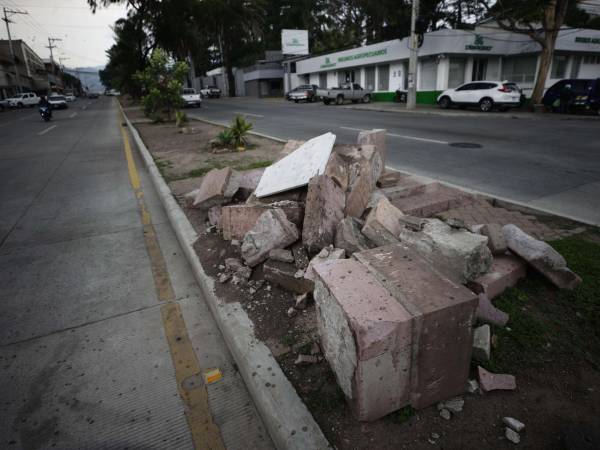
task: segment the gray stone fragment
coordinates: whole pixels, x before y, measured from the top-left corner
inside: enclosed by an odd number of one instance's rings
[[[481,229],[481,234],[488,237],[488,247],[493,255],[501,255],[505,253],[508,249],[507,243],[504,237],[501,225],[497,224],[485,224]]]
[[[345,258],[345,249],[338,249],[331,246],[322,249],[310,262],[303,276],[305,278],[314,282],[315,278],[314,269],[313,271],[314,266],[328,260],[339,259]]]
[[[450,420],[451,418],[451,412],[446,409],[441,409],[439,415],[446,420]]]
[[[337,225],[335,240],[335,247],[345,250],[347,256],[351,256],[353,253],[367,250],[372,247],[366,236],[363,235],[361,231],[362,225],[358,219],[351,217],[346,217]]]
[[[294,258],[292,253],[291,250],[281,249],[272,249],[269,253],[269,259],[270,259],[283,262],[292,263],[294,262]]]
[[[466,389],[468,393],[473,394],[479,392],[479,385],[477,381],[478,380],[470,379],[467,381],[467,385]]]
[[[556,286],[562,289],[573,289],[580,285],[582,280],[579,276],[568,269],[565,259],[547,243],[538,240],[527,234],[513,224],[503,226],[503,233],[509,249],[522,258],[529,264],[537,270]]]
[[[467,230],[468,228],[464,220],[456,218],[449,218],[447,219],[446,220],[446,224],[455,229],[463,229]]]
[[[387,198],[381,198],[373,209],[369,212],[362,230],[362,233],[378,246],[382,246],[397,243],[399,235],[403,227],[399,219],[404,215],[400,210],[391,204]]]
[[[318,363],[321,359],[318,357],[313,355],[309,355],[299,354],[297,358],[294,363],[296,365],[309,365]]]
[[[510,441],[515,444],[521,443],[520,442],[520,438],[519,434],[510,428],[506,427],[505,430],[505,437]]]
[[[515,431],[515,432],[519,433],[524,430],[525,426],[525,424],[514,418],[510,417],[504,417],[503,419],[503,423],[508,427]]]
[[[472,357],[480,361],[488,361],[490,357],[490,348],[491,336],[490,327],[487,323],[478,327],[474,331],[473,346],[473,350]]]
[[[298,310],[302,310],[306,309],[308,301],[308,296],[305,292],[304,294],[299,295],[296,297],[296,301],[294,307],[294,308]]]
[[[456,397],[445,401],[438,404],[438,409],[441,410],[445,409],[453,413],[458,413],[462,411],[464,406],[464,400],[460,397]]]

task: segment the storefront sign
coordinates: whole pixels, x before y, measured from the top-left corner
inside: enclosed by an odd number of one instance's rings
[[[483,37],[479,35],[475,35],[473,44],[469,44],[465,45],[465,50],[473,50],[486,51],[490,51],[492,50],[492,46],[484,45]]]
[[[596,38],[586,37],[575,37],[575,42],[580,43],[585,43],[600,44],[600,37]]]
[[[281,33],[282,49],[282,53],[288,55],[309,55],[308,30],[291,30],[283,29]]]
[[[335,67],[338,62],[341,63],[362,59],[375,57],[385,55],[387,54],[387,47],[382,49],[358,53],[352,55],[342,56],[338,57],[337,62],[331,62],[330,58],[328,57],[325,58],[325,63],[320,66],[320,68],[328,68]]]

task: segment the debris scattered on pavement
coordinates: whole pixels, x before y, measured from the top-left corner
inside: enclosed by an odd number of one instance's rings
[[[488,361],[490,358],[490,348],[491,334],[490,327],[487,323],[478,327],[474,329],[473,346],[473,358],[480,361]]]
[[[520,435],[512,429],[506,426],[505,431],[505,437],[511,442],[515,444],[521,443],[520,442]]]
[[[525,424],[514,418],[510,417],[503,417],[503,423],[508,427],[519,433],[524,430],[525,426]]]
[[[516,381],[514,376],[509,374],[495,374],[490,372],[479,366],[477,368],[478,373],[479,385],[484,392],[489,392],[495,390],[516,390]]]
[[[216,382],[220,380],[223,376],[221,370],[218,368],[212,368],[205,371],[204,371],[203,375],[205,383],[206,384],[211,384]]]

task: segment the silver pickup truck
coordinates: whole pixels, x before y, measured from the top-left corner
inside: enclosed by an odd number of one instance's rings
[[[349,100],[354,103],[362,102],[368,104],[371,100],[372,90],[363,89],[358,83],[347,83],[338,87],[329,89],[317,89],[317,96],[323,99],[324,104],[329,105],[332,101],[339,105],[343,104],[345,101]]]

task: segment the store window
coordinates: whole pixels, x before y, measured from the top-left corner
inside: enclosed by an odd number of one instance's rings
[[[520,56],[516,57],[504,58],[502,66],[502,74],[501,79],[517,83],[533,83],[535,79],[535,74],[537,62],[537,56]]]
[[[382,65],[377,67],[378,73],[378,79],[377,90],[380,91],[388,91],[389,89],[389,65]]]
[[[448,88],[454,88],[464,83],[465,75],[465,68],[466,62],[464,58],[450,58],[449,67]]]
[[[365,70],[365,76],[366,80],[365,85],[366,89],[373,90],[375,90],[375,67],[367,67]]]
[[[554,55],[552,63],[551,78],[556,79],[561,79],[565,77],[567,64],[567,55]]]

